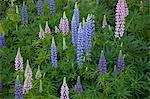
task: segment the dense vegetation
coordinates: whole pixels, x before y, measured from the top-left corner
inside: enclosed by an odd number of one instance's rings
[[[25,72],[26,65],[26,61],[29,60],[29,63],[32,70],[32,88],[28,94],[24,95],[24,99],[30,99],[31,97],[34,99],[56,99],[60,97],[60,91],[64,76],[66,78],[66,82],[69,88],[69,95],[71,99],[128,99],[150,99],[150,77],[150,61],[149,63],[150,55],[150,43],[149,41],[150,37],[149,33],[150,33],[149,1],[147,0],[126,0],[128,7],[129,11],[129,15],[125,18],[125,32],[123,36],[119,39],[114,37],[115,29],[115,12],[117,0],[100,0],[100,4],[96,4],[96,0],[77,0],[80,13],[80,22],[84,16],[85,20],[88,14],[93,14],[95,18],[94,19],[96,23],[96,31],[95,35],[92,40],[92,56],[90,61],[83,60],[84,62],[81,69],[78,68],[76,58],[76,47],[72,45],[71,38],[71,29],[66,37],[66,41],[67,49],[63,50],[63,33],[55,33],[55,26],[59,25],[60,18],[63,16],[63,12],[65,11],[70,24],[73,14],[75,0],[54,0],[56,5],[56,13],[53,15],[51,15],[48,3],[44,3],[44,0],[43,0],[43,4],[44,16],[38,16],[37,5],[37,0],[27,0],[26,4],[28,7],[28,18],[29,20],[27,25],[23,25],[21,20],[22,16],[21,9],[23,4],[23,0],[14,0],[13,4],[8,0],[4,1],[0,1],[0,11],[1,15],[0,26],[0,32],[4,35],[6,42],[6,48],[0,48],[0,71],[2,84],[3,88],[0,94],[1,99],[9,99],[14,98],[14,94],[16,78],[18,74],[22,86],[24,83],[24,72],[20,73],[16,72],[15,67],[15,59],[17,52],[18,48],[20,48],[20,52],[23,58],[23,66]],[[53,68],[51,62],[51,56],[50,49],[52,41],[52,37],[54,37],[57,48],[58,60],[58,68]],[[102,50],[103,50],[107,63],[107,73],[102,75],[98,74],[98,66],[100,55]],[[114,75],[114,67],[117,66],[117,61],[120,50],[121,50],[124,57],[125,67],[123,72],[118,71]],[[43,29],[47,20],[48,24],[52,32],[51,34],[47,34],[44,39],[40,39],[38,34],[40,30],[39,25],[40,23]],[[35,79],[35,75],[37,71],[39,65],[42,75],[41,81],[42,81],[43,90],[40,94],[39,89],[40,81]],[[83,87],[83,92],[79,94],[77,93],[75,88],[76,82],[78,76],[80,76],[81,83]],[[103,29],[102,26],[103,15],[106,15],[108,26]],[[19,13],[16,13],[16,5],[18,5]]]

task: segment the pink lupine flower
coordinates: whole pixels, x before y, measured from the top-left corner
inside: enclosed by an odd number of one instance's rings
[[[23,59],[20,53],[20,48],[18,48],[17,54],[15,60],[15,70],[21,72],[23,71]]]
[[[127,5],[125,0],[118,0],[118,1],[116,9],[116,26],[115,37],[118,38],[122,37],[124,33],[124,28],[125,26],[124,25],[125,21],[124,23],[125,18],[128,14],[128,10]]]
[[[32,86],[32,82],[30,77],[28,76],[25,80],[24,82],[23,91],[24,94],[28,94],[29,90],[31,90]]]
[[[61,28],[64,35],[65,37],[69,31],[69,25],[68,18],[66,16],[65,11],[63,14],[62,24],[61,22]]]
[[[107,25],[106,16],[104,15],[102,23],[102,28],[104,29]]]
[[[27,59],[27,66],[26,64],[25,75],[24,73],[26,79],[27,78],[29,77],[32,81],[32,71],[29,64],[29,61]]]
[[[40,39],[44,39],[45,37],[45,33],[43,29],[42,28],[41,23],[39,26],[40,29],[39,36]]]
[[[51,33],[51,31],[48,25],[48,21],[46,21],[45,31],[45,35],[47,33]]]
[[[61,87],[61,93],[60,91],[61,94],[60,99],[69,99],[69,89],[66,82],[66,78],[64,77],[62,86]]]

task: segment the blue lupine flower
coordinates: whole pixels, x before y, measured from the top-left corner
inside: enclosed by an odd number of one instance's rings
[[[1,79],[0,81],[0,93],[1,93],[3,88],[2,81]]]
[[[42,0],[38,0],[37,4],[38,10],[38,15],[40,16],[44,15],[42,4]]]
[[[105,57],[103,52],[102,50],[101,55],[99,61],[98,67],[99,71],[98,69],[99,74],[103,74],[107,73],[107,65]]]
[[[83,23],[82,27],[83,33],[84,37],[83,35],[84,41],[84,49],[86,52],[85,48],[86,50],[86,33],[88,32],[87,29],[87,23],[85,22],[85,18],[83,18],[82,23]]]
[[[55,44],[54,37],[52,38],[51,51],[51,59],[52,67],[58,68],[56,67],[58,67],[57,58],[57,49]]]
[[[118,62],[117,63],[118,69],[119,71],[123,71],[125,67],[124,60],[122,56],[122,53],[120,49],[120,53],[118,57]]]
[[[89,17],[89,19],[91,22],[92,35],[95,35],[95,26],[94,15],[91,14]]]
[[[25,2],[23,2],[22,11],[22,23],[24,24],[28,24],[28,10],[26,9],[28,9],[26,5],[25,6]]]
[[[6,46],[5,38],[1,32],[0,34],[0,48],[5,48]]]
[[[84,49],[84,42],[83,33],[81,25],[81,22],[78,30],[78,34],[77,47],[77,60],[78,68],[80,68],[83,63],[83,59]]]
[[[14,96],[15,94],[15,99],[23,99],[23,89],[18,76],[17,75],[15,86],[15,91]]]
[[[50,7],[50,11],[52,15],[54,15],[56,11],[56,6],[54,0],[48,0],[49,5]]]
[[[78,28],[76,22],[74,14],[71,22],[71,26],[72,36],[72,44],[75,45],[76,43],[77,36]]]
[[[80,81],[80,77],[79,75],[76,83],[76,92],[78,93],[82,93],[83,92],[83,88]]]
[[[74,16],[76,21],[77,27],[79,27],[80,17],[79,10],[77,5],[77,1],[75,4],[74,12]]]

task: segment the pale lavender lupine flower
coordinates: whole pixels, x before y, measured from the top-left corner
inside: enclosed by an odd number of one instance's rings
[[[45,35],[47,33],[51,33],[51,31],[48,25],[48,21],[46,21],[45,30]]]
[[[38,66],[38,69],[36,73],[35,78],[37,80],[41,79],[42,75],[40,70],[40,66]]]
[[[102,28],[104,29],[107,25],[106,16],[104,15],[102,23]]]
[[[81,24],[81,22],[78,30],[78,34],[77,45],[77,60],[78,68],[81,68],[82,63],[83,65],[83,61],[84,47],[84,40],[83,35],[84,37]]]
[[[43,29],[42,28],[41,23],[39,26],[40,29],[39,36],[40,39],[44,39],[45,37],[45,33]]]
[[[44,15],[42,4],[42,0],[38,0],[37,2],[38,14],[40,16]]]
[[[26,79],[27,78],[29,77],[32,81],[32,71],[29,64],[29,60],[27,60],[27,63],[24,75]]]
[[[28,24],[28,9],[26,4],[25,6],[25,2],[23,2],[22,11],[22,23],[24,24]]]
[[[23,93],[26,94],[28,94],[29,90],[31,90],[32,86],[32,81],[30,77],[28,75],[27,78],[25,78],[23,89]]]
[[[55,28],[55,33],[60,33],[60,31],[56,25]]]
[[[71,22],[71,26],[72,36],[72,44],[75,45],[77,40],[77,38],[78,28],[77,23],[75,19],[75,18],[74,14]]]
[[[80,80],[80,76],[78,76],[76,84],[76,92],[78,93],[82,93],[83,92],[83,88],[81,83]]]
[[[66,16],[65,11],[63,14],[62,24],[61,22],[61,29],[63,30],[61,30],[63,33],[65,37],[68,33],[69,31],[69,22],[67,17]]]
[[[69,99],[69,89],[66,82],[66,77],[64,77],[62,86],[61,87],[61,93],[60,91],[61,94],[60,99]]]
[[[121,49],[118,57],[118,59],[117,66],[119,71],[124,71],[125,66],[124,61],[122,54],[122,53]]]
[[[18,76],[16,78],[15,88],[15,92],[14,93],[15,99],[23,99],[23,89]]]
[[[49,5],[50,7],[50,11],[52,15],[54,15],[56,11],[56,6],[54,0],[48,0]]]
[[[117,6],[116,9],[116,26],[115,37],[118,38],[122,37],[124,33],[124,26],[125,28],[124,24],[125,22],[125,18],[128,14],[128,10],[127,5],[125,0],[118,0]]]
[[[106,74],[107,72],[107,65],[105,57],[103,52],[102,50],[100,57],[98,67],[99,70],[98,71],[99,74]]]
[[[23,59],[20,53],[20,48],[18,48],[17,54],[15,60],[15,70],[19,72],[22,72],[23,70]]]
[[[60,32],[62,32],[62,19],[63,21],[62,17],[60,20],[59,27]]]
[[[58,67],[57,56],[57,49],[55,44],[54,37],[52,37],[52,42],[50,50],[51,54],[51,61],[52,67],[58,68],[56,67]]]

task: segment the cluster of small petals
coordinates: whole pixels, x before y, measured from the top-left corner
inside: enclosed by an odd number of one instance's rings
[[[42,4],[42,0],[38,0],[37,2],[38,14],[40,16],[44,15]]]
[[[28,9],[26,5],[25,6],[25,2],[23,2],[22,11],[22,23],[24,24],[28,24]]]
[[[51,49],[50,47],[51,57],[51,61],[52,67],[58,68],[56,67],[58,67],[57,58],[57,49],[55,44],[54,37],[52,39]]]
[[[45,30],[45,35],[47,33],[51,33],[51,31],[48,25],[48,21],[46,21]]]
[[[15,60],[15,70],[21,72],[23,71],[23,59],[20,53],[20,48],[18,48],[17,54]]]
[[[92,15],[89,15],[89,19],[91,27],[92,33],[92,35],[95,35],[95,26],[94,15],[90,14]]]
[[[55,33],[60,33],[60,31],[58,27],[56,25],[55,27]]]
[[[80,19],[80,15],[77,3],[76,1],[75,5],[74,12],[73,16],[74,15],[76,22],[77,29],[79,27]]]
[[[67,17],[66,16],[65,11],[63,14],[63,18],[60,24],[61,27],[60,28],[64,35],[65,37],[69,31],[69,22]]]
[[[45,33],[43,29],[42,28],[41,23],[39,26],[40,29],[39,36],[40,39],[44,39],[45,37]]]
[[[48,0],[49,5],[50,7],[50,11],[52,15],[54,15],[56,11],[56,6],[54,0]]]
[[[64,77],[62,86],[61,87],[61,93],[60,91],[61,94],[60,99],[69,99],[69,89],[66,82],[66,78]]]
[[[25,80],[24,82],[23,91],[24,94],[28,94],[29,90],[31,90],[32,86],[32,82],[30,77],[28,76]]]
[[[29,61],[27,59],[27,63],[24,76],[26,77],[24,78],[28,78],[29,77],[32,81],[32,71],[29,64]]]
[[[40,78],[41,80],[42,75],[40,70],[40,66],[38,66],[38,69],[35,76],[35,79],[39,80]]]
[[[98,69],[99,74],[103,74],[107,73],[107,65],[105,57],[103,52],[102,50],[101,55],[99,61],[98,67],[99,71]]]
[[[14,93],[15,99],[23,99],[23,89],[18,76],[17,75],[15,86],[15,92]]]
[[[79,75],[76,83],[76,92],[78,93],[82,93],[83,92],[83,88],[80,81],[80,77]]]
[[[0,48],[2,48],[6,47],[6,44],[4,35],[1,33],[0,34]]]
[[[77,60],[78,68],[80,68],[83,63],[83,59],[84,49],[84,40],[83,35],[84,37],[81,24],[81,22],[78,30],[78,34],[77,45]]]
[[[60,32],[62,32],[62,22],[63,18],[60,19],[59,28]]]
[[[122,52],[120,51],[118,58],[117,66],[119,71],[123,71],[125,67],[124,60],[122,56]]]
[[[104,15],[102,23],[102,28],[104,29],[107,25],[106,16]]]

